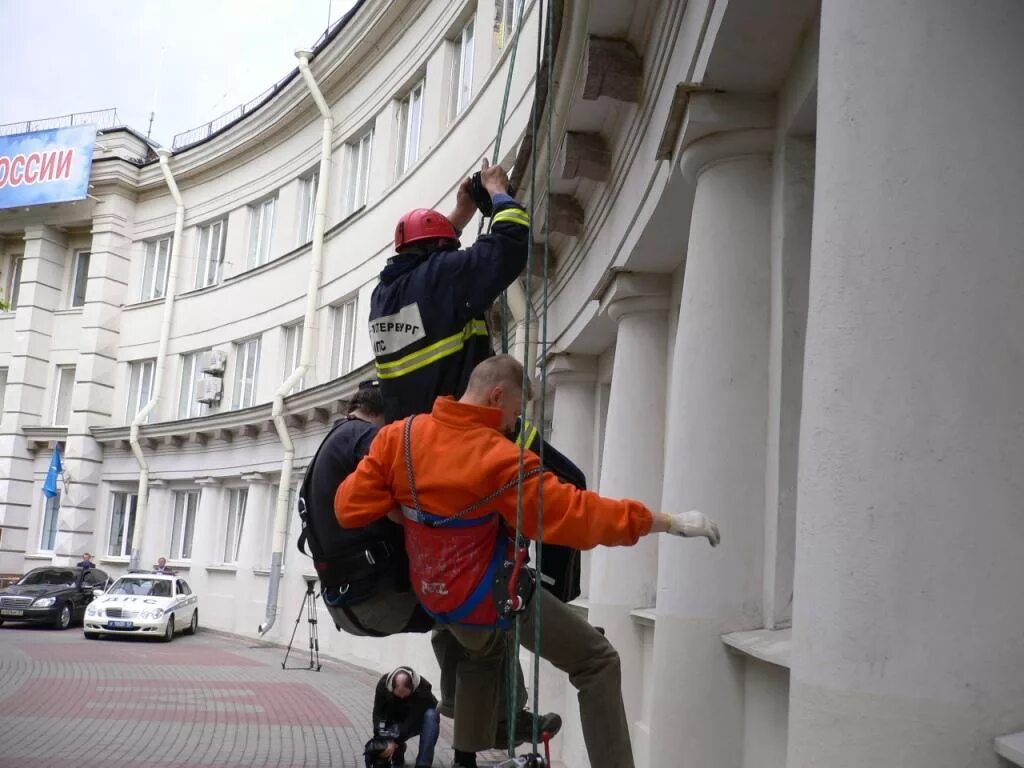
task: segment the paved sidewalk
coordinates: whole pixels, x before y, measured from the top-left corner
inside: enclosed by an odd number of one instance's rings
[[[323,671],[282,670],[283,648],[202,631],[195,637],[178,637],[170,644],[123,638],[86,641],[79,626],[63,631],[7,624],[0,629],[0,768],[171,768],[332,766],[362,768],[362,747],[369,738],[373,690],[379,675],[322,656]],[[444,720],[434,766],[451,766],[450,721]],[[293,649],[288,666],[308,664],[308,647]],[[414,759],[417,741],[411,741],[406,757]]]

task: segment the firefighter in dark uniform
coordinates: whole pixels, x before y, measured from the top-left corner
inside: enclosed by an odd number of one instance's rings
[[[448,395],[458,398],[464,393],[471,372],[479,362],[493,356],[486,314],[501,294],[526,268],[530,230],[529,214],[508,194],[509,180],[502,166],[490,166],[485,158],[476,182],[467,178],[460,186],[455,210],[450,218],[430,209],[416,209],[401,217],[395,232],[396,255],[388,262],[372,295],[369,328],[388,423],[414,414],[429,413],[437,396]],[[567,603],[579,595],[579,558],[576,549],[545,545],[540,578],[544,587]],[[456,670],[464,652],[446,631],[437,631],[431,639],[441,668],[442,713],[452,717]],[[585,476],[570,460],[548,445],[543,448],[544,466],[564,480],[584,489]],[[491,230],[466,249],[459,248],[459,234],[478,210],[491,216]],[[456,765],[473,765],[468,752],[486,748],[481,734],[461,734],[458,719],[455,726]],[[542,442],[533,426],[526,422],[510,438],[539,453]],[[556,730],[561,722],[557,715],[544,715],[540,730]],[[530,726],[528,715],[516,724],[517,737]],[[526,701],[521,666],[519,670],[520,708]],[[498,733],[499,745],[505,734]]]

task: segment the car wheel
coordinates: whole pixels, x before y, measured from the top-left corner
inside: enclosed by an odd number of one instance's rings
[[[73,613],[72,606],[68,603],[64,603],[61,608],[60,613],[55,623],[56,629],[65,630],[72,624]]]
[[[91,632],[84,632],[85,638],[91,640],[96,640],[100,637],[99,633]]]
[[[198,610],[195,610],[192,615],[189,626],[184,632],[184,634],[191,635],[195,635],[198,629]]]
[[[172,614],[168,619],[166,627],[165,632],[162,638],[164,642],[169,642],[173,640],[174,636],[174,617]]]

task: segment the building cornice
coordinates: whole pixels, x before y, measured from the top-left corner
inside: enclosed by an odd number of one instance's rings
[[[271,413],[272,404],[269,402],[248,408],[228,411],[203,417],[163,422],[140,426],[139,439],[151,450],[164,445],[179,447],[187,443],[196,443],[204,446],[215,441],[230,443],[240,440],[254,440],[264,433],[274,431]],[[374,377],[373,364],[368,364],[342,377],[302,391],[285,398],[284,413],[291,429],[301,429],[311,423],[327,424],[334,418],[346,412],[348,401],[355,392],[359,382]],[[125,448],[129,445],[130,425],[113,427],[95,427],[90,430],[94,438],[102,445]]]

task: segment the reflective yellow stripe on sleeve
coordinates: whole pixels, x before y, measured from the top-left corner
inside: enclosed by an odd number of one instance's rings
[[[482,320],[471,320],[458,332],[397,360],[384,363],[375,363],[378,379],[393,379],[406,375],[460,351],[472,336],[488,336],[487,324]]]
[[[528,450],[531,448],[538,434],[538,428],[527,420],[523,420],[516,442],[517,447],[523,447]]]
[[[504,222],[516,223],[526,227],[530,227],[530,220],[528,214],[521,209],[515,208],[508,208],[494,215],[492,219],[492,225]]]

